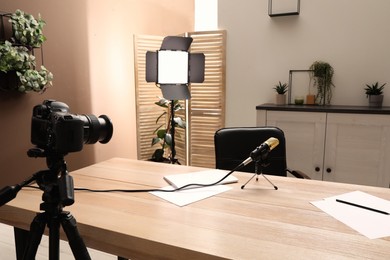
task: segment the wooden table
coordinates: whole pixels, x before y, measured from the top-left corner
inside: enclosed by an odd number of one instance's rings
[[[71,211],[77,220],[79,230],[87,246],[116,255],[136,259],[215,259],[219,258],[240,259],[390,259],[390,237],[372,240],[367,238],[313,206],[309,202],[355,190],[360,190],[385,199],[390,200],[390,189],[272,176],[268,176],[280,189],[274,190],[261,176],[258,182],[251,181],[243,191],[239,186],[251,176],[246,173],[234,173],[239,179],[239,183],[231,184],[234,189],[184,207],[179,207],[148,193],[96,193],[75,191],[76,203],[64,209]],[[75,182],[75,187],[86,187],[96,189],[132,189],[162,187],[167,185],[163,179],[164,175],[197,171],[202,168],[189,167],[116,158],[75,171],[71,173]],[[16,198],[0,209],[0,221],[27,230],[31,221],[39,209],[42,192],[30,189],[23,189]]]

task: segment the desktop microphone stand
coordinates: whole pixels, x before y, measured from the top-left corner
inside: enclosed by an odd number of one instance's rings
[[[37,172],[30,180],[24,182],[24,186],[31,182],[36,181],[40,189],[44,191],[42,198],[43,202],[40,204],[40,208],[43,212],[37,214],[31,224],[30,229],[28,242],[25,248],[23,259],[35,259],[36,253],[46,226],[49,228],[49,260],[59,260],[60,225],[61,225],[68,239],[74,257],[78,260],[91,260],[90,256],[77,228],[75,219],[70,212],[63,211],[63,207],[74,204],[74,198],[73,179],[68,173],[65,161],[62,155],[51,155],[47,157],[47,163],[50,169]],[[31,149],[28,156],[41,157],[46,156],[45,152],[40,152],[35,149]]]
[[[278,190],[278,187],[276,186],[263,174],[262,169],[264,167],[268,164],[265,159],[261,159],[260,157],[260,159],[255,161],[255,172],[251,178],[244,184],[241,187],[241,189],[244,189],[247,184],[256,176],[256,181],[258,181],[258,176],[260,175],[264,177],[274,188],[276,190]]]

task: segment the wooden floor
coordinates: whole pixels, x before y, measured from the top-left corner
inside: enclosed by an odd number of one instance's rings
[[[14,245],[14,240],[13,227],[6,225],[0,223],[0,259],[4,259],[9,260],[16,259],[16,255]],[[40,246],[37,253],[36,260],[48,260],[48,239],[46,235],[42,239]],[[61,240],[60,247],[60,260],[73,260],[74,258],[72,254],[71,250],[67,242]],[[92,259],[103,260],[113,260],[118,258],[112,255],[107,254],[96,250],[88,249],[89,252]]]

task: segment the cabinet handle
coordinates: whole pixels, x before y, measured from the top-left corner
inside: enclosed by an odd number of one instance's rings
[[[315,171],[318,172],[320,171],[320,167],[315,167]]]
[[[332,171],[332,169],[331,168],[327,168],[326,171],[327,173],[331,173]]]

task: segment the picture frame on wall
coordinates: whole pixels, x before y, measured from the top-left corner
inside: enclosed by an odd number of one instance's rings
[[[299,15],[300,11],[300,0],[268,0],[268,13],[270,17],[285,16],[295,15]]]

